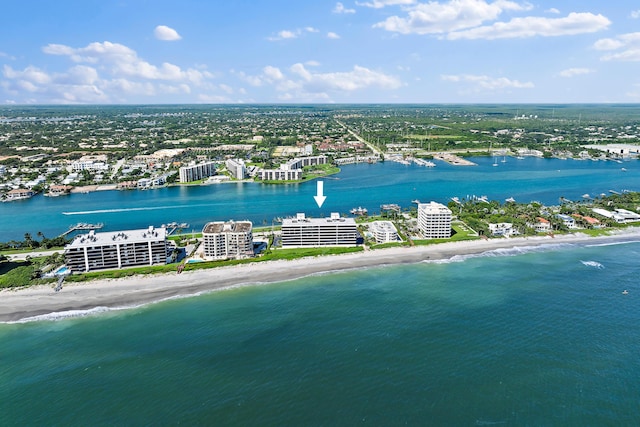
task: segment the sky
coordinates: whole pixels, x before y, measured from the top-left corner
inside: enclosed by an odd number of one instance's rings
[[[25,0],[2,2],[0,17],[0,105],[23,104],[170,104],[415,103],[640,103],[640,3],[636,0],[564,0],[560,1],[478,0],[223,0]]]

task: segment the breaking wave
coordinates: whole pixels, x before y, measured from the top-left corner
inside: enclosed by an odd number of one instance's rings
[[[426,260],[425,262],[440,264],[456,262],[463,262],[468,259],[487,257],[502,257],[517,256],[530,253],[537,253],[576,247],[575,245],[567,243],[560,243],[558,244],[540,245],[522,246],[507,248],[500,248],[472,254],[455,255],[447,259],[435,260]]]
[[[581,260],[581,263],[585,265],[586,266],[593,267],[599,269],[604,269],[605,267],[600,263],[596,261],[589,260],[587,261]]]

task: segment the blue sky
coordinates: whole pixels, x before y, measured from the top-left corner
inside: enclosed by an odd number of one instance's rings
[[[27,0],[4,2],[0,16],[0,104],[257,103],[527,103],[640,102],[640,2],[628,0],[532,1],[504,0],[370,0],[355,1],[245,0],[112,0]]]

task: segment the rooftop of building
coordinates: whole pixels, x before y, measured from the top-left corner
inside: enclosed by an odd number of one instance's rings
[[[421,210],[430,213],[451,213],[451,210],[446,206],[440,203],[439,203],[432,201],[428,203],[420,203],[419,202],[418,207],[419,212]]]
[[[316,225],[331,224],[340,223],[351,224],[355,225],[355,218],[344,218],[340,217],[339,213],[332,213],[330,217],[318,218],[307,218],[304,213],[298,213],[295,218],[287,218],[283,219],[282,224],[283,227],[303,224]]]
[[[214,221],[206,224],[203,229],[203,234],[209,234],[230,232],[234,232],[238,233],[243,232],[250,232],[252,229],[252,221],[230,221],[226,222],[222,221]]]
[[[370,224],[371,228],[376,230],[390,232],[396,232],[397,230],[395,226],[392,222],[388,221],[375,221]]]
[[[129,243],[136,243],[163,240],[166,239],[166,228],[156,228],[151,226],[145,229],[128,230],[108,232],[96,232],[92,230],[89,233],[77,235],[74,240],[65,248],[101,246],[110,245],[124,242]]]

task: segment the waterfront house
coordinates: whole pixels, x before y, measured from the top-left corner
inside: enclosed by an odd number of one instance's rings
[[[538,217],[537,219],[536,217],[536,222],[532,224],[529,224],[530,227],[534,228],[536,232],[540,232],[545,233],[551,231],[552,227],[550,221],[544,218],[540,217]]]
[[[36,194],[33,190],[27,189],[19,188],[17,189],[13,189],[7,192],[5,196],[5,201],[12,201],[26,199],[30,198]]]
[[[516,234],[512,223],[488,223],[490,233],[494,236],[500,236],[509,237],[512,235]]]
[[[556,218],[560,219],[567,228],[572,229],[577,228],[576,222],[574,218],[568,215],[562,214],[558,214],[557,213]]]
[[[586,216],[583,216],[579,214],[573,214],[572,216],[583,226],[589,228],[600,228],[601,224],[599,220],[595,218]]]
[[[67,185],[50,185],[48,191],[45,195],[48,196],[53,196],[68,195],[73,188],[73,186]]]

